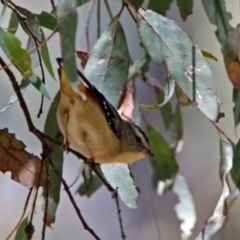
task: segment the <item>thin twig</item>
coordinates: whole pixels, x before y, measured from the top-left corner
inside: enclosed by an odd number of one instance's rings
[[[58,177],[63,185],[66,192],[77,214],[83,225],[84,229],[91,233],[91,234],[95,239],[100,240],[100,239],[93,230],[93,229],[90,228],[83,217],[80,210],[77,205],[72,195],[66,182],[62,177],[60,173],[58,171],[53,162],[49,158],[49,163],[52,168],[54,172]]]
[[[116,205],[118,216],[119,223],[120,227],[121,234],[121,238],[124,240],[126,239],[126,236],[124,232],[122,219],[121,215],[121,211],[119,202],[117,190],[114,192],[113,198],[114,196],[116,204]]]
[[[101,37],[100,36],[100,34],[101,28],[100,30],[101,26],[101,21],[100,14],[101,8],[100,10],[101,5],[101,1],[99,0],[97,0],[97,38]]]
[[[111,11],[110,7],[107,0],[104,0],[104,1],[106,8],[111,20],[113,19],[113,15]]]
[[[126,7],[132,18],[135,23],[137,23],[137,21],[136,17],[135,17],[130,9],[128,4],[125,4]]]
[[[90,45],[89,30],[90,22],[94,6],[94,5],[96,1],[97,0],[92,0],[90,4],[91,4],[90,7],[87,19],[87,21],[85,29],[86,40],[87,46],[87,52],[90,52]]]
[[[19,226],[26,212],[27,207],[32,193],[33,188],[32,186],[29,190],[29,192],[26,199],[23,210],[22,214],[18,222],[15,227],[14,227],[10,233],[7,237],[6,240],[9,240],[12,235]]]
[[[46,225],[47,219],[48,208],[49,192],[49,165],[47,160],[46,162],[46,166],[45,164],[46,170],[46,177],[47,175],[45,190],[46,188],[45,195],[45,200],[44,213],[42,233],[42,240],[46,239],[45,238]]]
[[[53,10],[55,8],[55,4],[54,0],[50,0],[50,2]]]

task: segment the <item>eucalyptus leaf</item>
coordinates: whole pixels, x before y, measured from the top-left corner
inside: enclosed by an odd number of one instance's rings
[[[52,65],[50,58],[48,49],[47,42],[42,46],[41,51],[41,55],[46,68],[47,68],[48,71],[51,76],[55,79],[54,73]],[[42,41],[45,42],[45,36],[43,31],[41,28],[42,37]]]
[[[217,90],[214,83],[212,74],[209,67],[201,53],[201,50],[197,47],[192,46],[191,40],[180,28],[176,23],[156,13],[149,10],[146,11],[139,9],[138,14],[138,30],[140,38],[146,49],[155,62],[159,64],[165,62],[168,71],[171,76],[191,100],[194,100],[199,109],[212,121],[217,121],[219,118],[219,114],[220,102]]]
[[[147,126],[147,134],[149,138],[150,146],[155,156],[151,158],[151,165],[152,163],[154,173],[158,181],[162,181],[165,182],[165,181],[174,179],[175,176],[178,171],[178,165],[175,158],[174,153],[174,152],[169,145],[166,140],[162,137],[160,133],[155,130],[152,126],[148,125]]]
[[[103,164],[100,166],[103,173],[105,177],[112,187],[118,192],[119,196],[124,203],[130,208],[136,208],[136,199],[138,195],[138,193],[134,184],[127,164],[117,163],[113,164]]]
[[[19,24],[19,22],[16,14],[13,10],[10,17],[8,28],[8,31],[12,33],[13,34],[15,34],[18,28]]]
[[[25,217],[19,226],[16,233],[14,240],[20,240],[27,239],[27,236],[25,232],[25,229],[28,224],[28,217],[26,217],[26,219]]]
[[[162,1],[154,0],[149,0],[148,10],[152,10],[164,16],[166,16],[167,9],[168,11],[170,7],[170,6],[173,1],[174,0],[166,0]]]
[[[202,0],[203,5],[210,22],[217,26],[216,34],[217,38],[221,45],[223,47],[227,38],[228,34],[232,28],[232,27],[229,22],[232,18],[232,16],[231,14],[227,12],[225,0],[210,1],[206,0]]]
[[[39,14],[35,14],[35,15],[39,22],[39,26],[40,24],[41,26],[50,30],[54,30],[57,26],[57,18],[53,15],[47,12],[43,11]]]
[[[195,225],[197,219],[196,216],[196,212],[194,202],[192,196],[185,178],[181,175],[177,174],[174,180],[173,188],[172,189],[174,193],[178,196],[179,201],[174,208],[175,211],[180,222],[181,236],[181,240],[185,240],[189,239],[192,234],[192,231]]]
[[[77,75],[77,69],[75,59],[75,37],[77,26],[78,17],[77,12],[75,7],[76,2],[71,0],[71,4],[67,3],[69,2],[64,0],[60,0],[58,1],[57,12],[59,17],[58,18],[59,31],[60,35],[61,48],[61,52],[63,59],[65,70],[71,84],[76,85],[79,81],[79,79]]]
[[[182,19],[185,21],[190,14],[192,14],[193,6],[193,0],[177,0],[177,4],[181,15]]]
[[[47,98],[51,100],[51,98],[43,82],[42,81],[37,75],[33,74],[31,76],[26,79],[42,94]]]
[[[133,65],[129,68],[128,73],[128,81],[130,81],[136,74],[144,65],[147,61],[147,59],[145,55],[141,57],[135,61]]]
[[[21,47],[22,44],[20,40],[13,34],[9,32],[5,32],[4,37],[4,42],[7,49],[11,57],[12,61],[14,61],[16,66],[21,72],[22,73],[24,78],[26,78],[32,75],[31,58],[29,54],[26,50]]]
[[[106,98],[114,107],[118,107],[119,102],[122,95],[123,90],[126,85],[128,80],[129,56],[126,39],[121,25],[117,17],[112,20],[112,21],[107,28],[102,34],[96,43],[85,67],[85,75],[89,80]]]
[[[53,169],[49,166],[49,187],[48,189],[49,195],[47,211],[47,218],[46,222],[47,226],[51,226],[51,224],[55,222],[57,208],[60,200],[61,181],[55,173]],[[55,97],[53,102],[50,107],[45,123],[44,128],[44,133],[50,137],[60,142],[63,142],[63,135],[62,135],[58,126],[56,115],[57,110],[60,99],[60,92],[58,92]],[[51,159],[52,161],[59,173],[62,174],[63,164],[63,152],[61,148],[61,146],[54,144],[50,143],[51,146],[52,144]],[[44,195],[46,198],[46,189],[44,189]]]
[[[232,172],[239,174],[239,164],[234,163],[234,157],[233,155],[237,154],[236,150],[238,153],[237,146],[233,154],[233,147],[231,143],[227,140],[220,134],[221,139],[220,140],[220,164],[219,171],[220,179],[222,183],[222,192],[218,202],[211,217],[207,220],[204,228],[199,234],[195,240],[201,240],[203,239],[208,240],[212,239],[215,234],[221,229],[225,226],[228,216],[229,211],[232,206],[232,202],[228,201],[231,191],[228,180],[228,176],[233,164],[233,168],[235,168]],[[235,195],[232,200],[234,201]],[[233,163],[231,162],[233,158]]]

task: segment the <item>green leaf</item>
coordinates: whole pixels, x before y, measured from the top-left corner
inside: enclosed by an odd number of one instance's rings
[[[216,58],[213,54],[206,50],[202,49],[201,48],[201,52],[204,57],[214,60],[214,61],[218,61],[217,56]]]
[[[190,99],[195,101],[199,109],[212,121],[217,121],[219,117],[220,100],[214,83],[212,74],[206,62],[201,53],[200,47],[193,47],[191,40],[180,28],[176,23],[160,15],[149,10],[145,11],[139,9],[138,14],[138,29],[141,40],[149,54],[156,63],[160,64],[164,62],[170,75],[177,83]]]
[[[85,183],[82,183],[76,192],[80,194],[80,196],[82,196],[87,195],[85,196],[89,197],[95,192],[102,186],[102,182],[97,176],[93,176],[91,180],[91,182],[90,182],[88,187],[87,188]]]
[[[166,16],[167,9],[168,11],[173,0],[166,0],[162,1],[156,0],[150,0],[149,2],[148,9],[151,10],[152,10],[164,16]]]
[[[48,226],[55,222],[55,216],[56,212],[60,199],[61,182],[51,167],[49,167],[49,200],[47,212],[47,222]],[[48,135],[50,137],[59,141],[59,142],[63,142],[63,137],[59,129],[57,121],[56,114],[58,106],[60,99],[60,92],[58,92],[54,99],[54,100],[49,110],[46,120],[44,128],[44,133]],[[52,148],[51,155],[51,159],[56,168],[60,174],[62,174],[63,164],[63,152],[61,148],[61,146],[54,144]],[[46,190],[45,188],[44,196],[46,197]]]
[[[174,208],[175,211],[180,222],[181,235],[181,239],[189,239],[192,234],[192,231],[195,225],[196,221],[196,212],[194,202],[190,191],[187,183],[184,177],[178,174],[177,174],[174,180],[174,182],[172,190],[178,197],[179,201]]]
[[[170,101],[160,108],[161,113],[165,128],[170,134],[170,142],[169,146],[177,152],[180,152],[181,149],[183,144],[182,145],[183,133],[183,126],[181,113],[180,108],[177,104],[174,111],[173,111],[171,102]],[[162,102],[165,95],[160,89],[155,88],[156,95],[157,99],[158,102]]]
[[[151,160],[152,165],[153,167],[154,173],[158,181],[164,181],[173,179],[178,171],[178,165],[175,159],[174,153],[167,142],[166,141],[154,128],[149,125],[147,127],[147,134],[149,138],[150,146],[155,155]]]
[[[117,163],[113,164],[104,164],[100,165],[101,168],[105,177],[112,187],[118,192],[119,196],[126,205],[130,208],[136,208],[136,202],[135,202],[138,195],[138,193],[134,184],[127,164]]]
[[[229,22],[232,18],[232,16],[231,14],[227,12],[224,0],[213,0],[215,1],[202,0],[203,5],[210,22],[217,26],[216,35],[218,40],[222,46],[224,45],[227,38],[229,32],[232,28]]]
[[[17,230],[14,240],[20,240],[27,239],[27,236],[25,232],[25,229],[28,224],[28,217],[27,217],[25,218],[24,218]]]
[[[31,56],[32,68],[33,68],[37,67],[39,63],[39,56],[36,50],[35,52],[31,53],[30,58]],[[31,37],[30,36],[27,43],[27,47],[26,49],[29,53],[33,50],[36,49],[36,44],[35,40]]]
[[[51,98],[43,82],[42,81],[37,75],[33,74],[32,75],[32,76],[27,78],[28,81],[42,94],[47,98],[51,100]]]
[[[8,31],[12,33],[13,34],[15,34],[18,28],[19,22],[16,14],[14,14],[16,13],[12,11],[10,18],[8,27]]]
[[[53,15],[47,12],[43,11],[39,14],[35,14],[36,18],[38,19],[39,23],[41,26],[50,30],[54,30],[56,28],[57,24],[57,18]]]
[[[128,2],[132,4],[134,7],[138,8],[143,4],[144,0],[129,0]]]
[[[4,37],[4,41],[9,53],[10,53],[12,61],[14,61],[16,66],[21,72],[22,73],[24,78],[26,78],[32,75],[31,60],[31,58],[29,54],[26,50],[21,47],[22,43],[21,42],[16,36],[9,32],[5,32]]]
[[[77,6],[79,7],[91,1],[89,0],[77,0]]]
[[[16,6],[17,10],[23,15],[26,17],[26,21],[24,21],[20,19],[19,20],[22,27],[25,32],[29,37],[27,45],[27,51],[30,52],[35,49],[36,49],[37,46],[42,39],[41,38],[40,26],[38,21],[36,17],[33,13],[26,9],[18,6]],[[32,64],[32,66],[33,68],[38,66],[39,62],[39,59],[38,52],[36,51],[31,54]],[[27,28],[26,26],[25,24],[27,24]],[[32,36],[33,34],[34,36],[34,37]],[[35,37],[36,39],[33,38]]]
[[[147,61],[147,59],[145,55],[141,57],[135,61],[133,65],[129,68],[128,73],[128,81],[130,81],[136,74],[144,65]]]
[[[19,20],[21,25],[23,29],[29,37],[32,37],[32,33],[41,43],[41,37],[40,26],[38,20],[34,14],[28,10],[19,6],[16,6],[16,8],[20,13],[26,17],[26,20],[28,27],[26,27],[22,20]],[[29,30],[29,28],[31,30],[31,34]]]
[[[191,13],[192,15],[193,4],[193,0],[177,0],[177,3],[181,16],[183,20],[184,22]]]
[[[4,40],[5,32],[1,27],[0,30],[0,46],[3,51],[10,61],[12,61],[12,58],[10,52],[9,52]]]
[[[75,84],[78,83],[79,79],[77,75],[77,69],[75,59],[75,37],[77,25],[78,16],[76,10],[76,8],[74,8],[73,4],[68,4],[68,1],[62,0],[58,0],[57,12],[59,16],[58,21],[60,37],[61,47],[61,52],[63,59],[64,65],[66,72],[66,73],[71,84]]]
[[[43,45],[41,49],[41,55],[46,68],[47,68],[48,71],[51,76],[55,79],[54,73],[51,62],[48,49],[47,45],[47,41],[46,44]],[[45,42],[45,36],[43,31],[41,28],[42,37],[42,41]]]
[[[114,18],[107,28],[102,34],[95,45],[85,67],[85,75],[89,80],[106,98],[114,107],[118,107],[119,102],[124,88],[128,81],[129,56],[126,39],[121,25],[118,18]]]

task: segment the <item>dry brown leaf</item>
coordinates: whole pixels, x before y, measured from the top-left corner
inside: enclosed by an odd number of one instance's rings
[[[84,51],[78,50],[76,50],[77,55],[78,57],[81,61],[81,65],[83,69],[84,69],[90,55],[89,53]]]
[[[226,68],[229,78],[231,81],[233,85],[236,89],[240,89],[240,62],[236,59],[230,62],[230,63],[226,65]]]
[[[133,118],[134,102],[132,94],[126,87],[124,90],[124,92],[122,96],[120,109],[119,107],[118,111],[119,115],[125,120],[132,122],[134,122]]]
[[[20,183],[25,186],[29,187],[33,186],[37,186],[39,180],[39,176],[41,168],[41,161],[38,157],[28,153],[25,149],[25,144],[21,141],[17,140],[14,134],[10,134],[7,129],[0,129],[0,170],[4,173],[8,171],[12,172],[12,179]],[[46,173],[45,168],[43,165],[41,177],[39,184],[39,186],[43,186],[46,181]]]

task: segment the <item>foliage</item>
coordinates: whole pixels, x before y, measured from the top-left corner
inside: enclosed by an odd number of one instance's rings
[[[179,200],[175,208],[176,214],[180,221],[181,239],[189,239],[196,221],[195,206],[185,178],[179,174],[178,156],[183,146],[183,125],[181,109],[189,105],[197,107],[216,128],[220,138],[220,180],[222,184],[222,193],[212,215],[208,220],[196,239],[211,239],[226,223],[229,212],[237,197],[239,186],[239,155],[240,143],[235,144],[218,126],[217,122],[223,115],[220,111],[221,100],[206,58],[217,61],[216,57],[210,52],[194,44],[189,36],[183,31],[179,25],[165,16],[173,1],[169,0],[150,0],[147,9],[142,8],[143,0],[132,0],[119,2],[119,12],[113,17],[107,0],[103,1],[111,19],[105,30],[98,34],[98,38],[90,52],[75,49],[78,19],[78,9],[87,4],[102,4],[102,1],[74,0],[59,0],[56,7],[53,3],[52,8],[39,14],[17,5],[10,1],[1,1],[4,7],[11,10],[8,28],[0,27],[0,45],[2,52],[0,58],[1,70],[5,70],[13,86],[15,93],[10,99],[9,103],[0,112],[2,114],[18,101],[26,119],[29,130],[38,138],[42,145],[41,158],[27,152],[24,143],[5,129],[0,129],[0,172],[10,171],[13,179],[23,185],[36,188],[35,203],[39,187],[43,187],[44,206],[42,239],[45,237],[45,226],[50,227],[56,220],[56,214],[60,200],[61,186],[63,185],[76,212],[85,229],[96,239],[101,239],[85,221],[62,175],[63,169],[63,137],[57,124],[56,112],[61,96],[57,88],[55,98],[51,97],[47,85],[46,70],[51,78],[55,79],[55,72],[53,60],[48,48],[48,41],[55,35],[59,35],[61,53],[68,78],[73,86],[78,82],[76,56],[80,59],[86,77],[106,98],[114,107],[119,109],[119,114],[125,119],[138,122],[143,111],[145,116],[151,111],[160,112],[167,136],[158,131],[158,127],[149,122],[146,117],[141,117],[144,121],[151,147],[156,155],[151,159],[153,187],[159,196],[171,190],[177,195]],[[119,163],[98,165],[89,164],[86,158],[72,149],[67,149],[85,163],[79,172],[83,177],[83,181],[77,191],[82,196],[92,197],[102,184],[112,193],[116,203],[122,240],[125,238],[118,196],[127,207],[136,208],[139,193],[128,165]],[[221,46],[227,72],[234,87],[233,92],[235,128],[239,124],[240,114],[240,58],[238,49],[239,25],[235,30],[230,24],[231,14],[227,12],[224,0],[210,2],[202,0],[203,5],[210,22],[216,26],[216,36]],[[46,119],[43,133],[36,127],[37,123],[33,123],[28,109],[22,96],[30,84],[43,96],[38,115],[41,116],[44,99],[53,99]],[[141,47],[145,53],[136,60],[132,62],[124,30],[129,26],[122,25],[121,15],[124,9],[135,23]],[[137,97],[136,78],[147,84],[152,88],[157,103],[138,103]],[[193,0],[176,0],[180,15],[185,22],[193,12]],[[152,77],[148,71],[150,62],[165,66],[166,72],[164,83]],[[26,217],[18,229],[15,238],[19,239],[26,234],[23,232],[32,227],[32,216],[35,206],[31,209],[31,217]],[[14,66],[21,75],[21,83],[18,84],[9,66]],[[28,39],[26,43],[19,39],[17,31],[21,28],[26,34]],[[235,192],[229,188],[229,177],[235,186]],[[4,61],[5,57],[12,63],[7,67]],[[132,95],[126,88],[131,87]],[[87,46],[91,45],[87,36]]]

